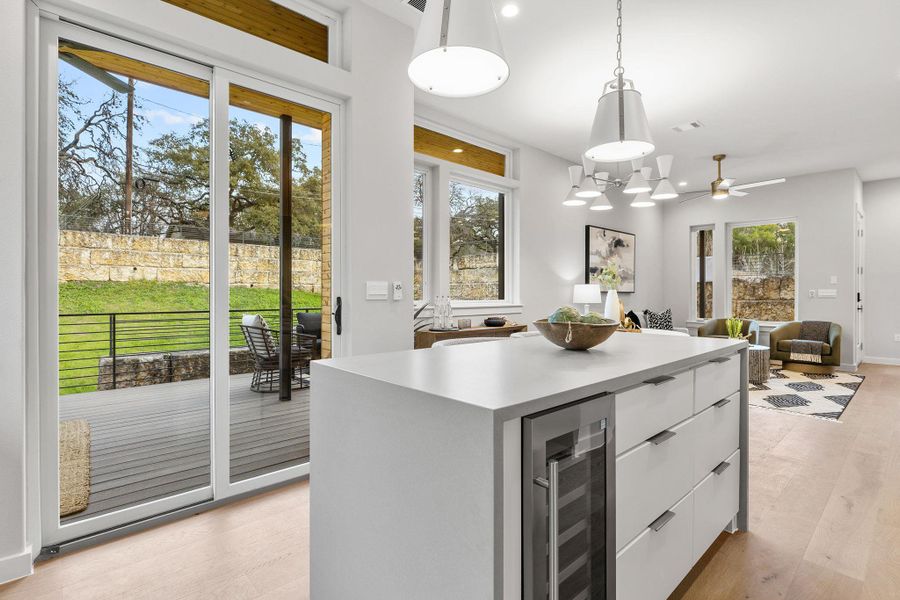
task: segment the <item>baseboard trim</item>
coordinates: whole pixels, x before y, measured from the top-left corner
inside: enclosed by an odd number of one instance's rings
[[[28,546],[25,551],[17,555],[8,556],[0,559],[0,584],[2,584],[31,575],[33,572],[33,564],[31,547]]]
[[[876,357],[866,356],[862,361],[862,365],[867,363],[872,364],[885,365],[900,366],[900,358],[882,357]]]

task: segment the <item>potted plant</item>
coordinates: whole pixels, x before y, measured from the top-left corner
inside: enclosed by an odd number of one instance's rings
[[[607,289],[607,296],[604,309],[604,317],[618,321],[620,316],[620,305],[617,292],[617,289],[621,283],[621,279],[617,263],[610,262],[593,276],[597,281]]]
[[[732,317],[727,319],[726,320],[726,328],[729,338],[734,339],[745,339],[749,338],[749,335],[743,335],[742,331],[743,327],[743,320],[736,317]]]

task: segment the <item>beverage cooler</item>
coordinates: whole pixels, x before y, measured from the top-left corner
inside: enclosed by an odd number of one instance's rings
[[[615,482],[614,397],[611,393],[588,398],[523,418],[523,491],[523,597],[527,600],[615,600]]]

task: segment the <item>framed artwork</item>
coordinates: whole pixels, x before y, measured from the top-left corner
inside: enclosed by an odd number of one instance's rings
[[[619,293],[630,293],[635,291],[635,234],[615,230],[591,225],[586,225],[585,283],[593,283],[592,277],[608,264],[615,262],[619,267],[618,271],[622,281],[618,289]]]

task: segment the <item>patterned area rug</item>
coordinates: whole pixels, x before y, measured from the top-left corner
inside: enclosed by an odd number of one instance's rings
[[[760,386],[750,384],[750,405],[830,420],[838,420],[865,379],[863,375],[838,372],[831,374],[801,373],[772,367],[769,381]]]

